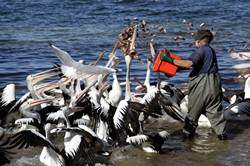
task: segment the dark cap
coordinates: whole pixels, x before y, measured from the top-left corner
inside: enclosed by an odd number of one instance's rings
[[[209,39],[209,41],[210,43],[213,39],[213,35],[211,31],[210,30],[206,30],[202,29],[200,30],[199,30],[195,33],[194,38],[196,40],[201,40],[205,38]]]

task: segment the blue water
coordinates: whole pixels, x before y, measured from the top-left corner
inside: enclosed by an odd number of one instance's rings
[[[172,0],[166,1],[156,0],[140,1],[124,0],[110,1],[97,1],[77,0],[73,1],[61,0],[53,0],[27,1],[23,0],[9,1],[0,0],[0,55],[1,59],[0,64],[0,85],[1,87],[8,83],[16,83],[18,89],[17,94],[23,94],[26,90],[25,79],[27,75],[45,70],[51,67],[55,62],[59,62],[48,45],[49,41],[57,46],[67,51],[77,60],[83,59],[88,63],[93,62],[99,53],[106,50],[105,54],[106,58],[102,63],[106,62],[108,54],[110,53],[120,31],[134,18],[146,20],[150,26],[156,29],[158,25],[166,28],[167,33],[163,34],[157,34],[154,38],[155,42],[159,48],[167,47],[177,51],[179,55],[187,56],[194,50],[187,45],[193,42],[191,36],[185,36],[186,40],[181,41],[178,47],[173,38],[180,32],[187,32],[187,27],[183,22],[184,19],[193,24],[196,30],[202,22],[206,23],[208,28],[212,28],[217,34],[213,43],[217,52],[220,69],[223,79],[228,80],[232,80],[238,74],[231,70],[232,65],[237,64],[241,62],[231,58],[227,52],[228,48],[241,48],[249,39],[250,9],[249,11],[250,3],[247,1],[236,1],[230,0],[226,1],[214,0],[207,2],[187,0],[176,1]],[[132,78],[135,76],[142,80],[145,74],[145,65],[141,65],[135,60],[132,65]],[[175,83],[186,83],[188,71],[179,72],[176,77],[169,79]],[[138,51],[141,57],[145,61],[146,57],[149,53],[148,48],[143,44]],[[235,88],[244,86],[244,85],[226,81],[225,86]],[[121,61],[119,68],[124,69],[124,60],[120,52]],[[118,74],[120,75],[120,80],[124,80],[124,70]],[[163,75],[162,79],[167,79]],[[151,77],[155,78],[154,73]]]
[[[223,82],[223,86],[235,89],[243,89],[243,83],[235,80],[238,75],[238,73],[232,69],[232,65],[243,63],[242,61],[232,59],[227,51],[230,48],[242,49],[245,44],[249,41],[250,33],[250,2],[247,0],[241,0],[237,1],[231,0],[214,0],[206,1],[184,0],[174,1],[176,0],[140,0],[136,1],[130,0],[92,0],[41,0],[37,1],[31,0],[0,0],[0,88],[9,83],[15,83],[17,87],[16,91],[18,95],[24,94],[27,90],[25,80],[27,75],[43,71],[50,68],[55,63],[59,63],[59,61],[47,44],[51,43],[69,52],[75,60],[83,59],[87,63],[94,62],[99,53],[105,50],[105,57],[101,64],[105,64],[120,31],[132,20],[136,18],[140,20],[144,19],[153,30],[157,32],[157,28],[162,26],[166,29],[166,33],[156,33],[154,40],[158,48],[169,48],[176,51],[176,53],[186,58],[191,54],[194,48],[189,46],[193,41],[192,37],[186,34],[187,30],[187,25],[183,23],[183,19],[194,24],[193,30],[196,30],[201,23],[205,23],[208,27],[217,33],[212,44],[217,53],[220,70]],[[136,77],[143,81],[146,73],[146,66],[134,61],[132,61],[132,78]],[[170,81],[178,85],[184,85],[187,81],[188,71],[181,71],[176,76],[169,79],[162,75],[162,79]],[[145,43],[138,44],[138,52],[142,60],[146,63],[146,58],[149,54],[149,49]],[[121,62],[118,67],[122,70],[118,73],[120,81],[124,81],[125,77],[125,66],[122,52],[118,52]],[[181,40],[178,47],[173,38],[179,34],[184,34],[185,40]],[[153,80],[157,76],[152,74]],[[246,49],[243,51],[250,51]]]

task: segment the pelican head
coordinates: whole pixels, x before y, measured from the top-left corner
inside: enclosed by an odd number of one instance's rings
[[[29,99],[21,105],[19,109],[20,111],[24,116],[33,118],[38,120],[39,123],[41,123],[41,118],[39,114],[34,112],[31,112],[31,110],[37,106],[40,106],[42,104],[47,103],[51,101],[51,99]]]

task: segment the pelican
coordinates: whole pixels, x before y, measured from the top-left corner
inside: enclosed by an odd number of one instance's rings
[[[11,144],[19,149],[26,148],[24,149],[31,147],[29,146],[38,147],[43,147],[43,149],[40,155],[40,161],[44,164],[50,166],[56,165],[57,166],[63,166],[65,161],[65,155],[63,155],[59,149],[49,140],[48,131],[47,131],[50,127],[48,124],[45,126],[46,134],[47,132],[46,137],[39,133],[39,132],[32,130],[23,130],[17,133],[12,136]]]
[[[232,68],[234,69],[238,72],[242,74],[249,74],[250,68],[250,63],[241,63],[243,64],[238,64],[233,66]]]
[[[166,131],[159,131],[161,132],[153,133],[147,133],[134,136],[126,138],[126,142],[133,145],[140,145],[146,142],[149,145],[142,145],[143,150],[148,153],[158,153],[162,151],[162,146],[163,144],[170,134]]]
[[[102,149],[103,145],[101,140],[99,139],[98,138],[94,131],[84,125],[79,125],[79,127],[78,127],[56,128],[52,130],[51,129],[51,133],[65,132],[69,132],[73,135],[70,141],[71,142],[65,142],[65,153],[69,155],[79,157],[83,157],[89,165],[95,165],[95,153],[100,151],[104,151]],[[74,161],[77,163],[78,163],[78,161]]]
[[[115,71],[113,74],[113,79],[112,88],[108,94],[108,100],[111,104],[112,106],[116,106],[116,108],[118,104],[122,97],[122,90],[119,82],[117,77],[117,73]],[[114,57],[113,64],[112,66],[115,66],[116,64],[115,59]]]
[[[249,74],[245,76],[247,77],[247,78],[245,82],[245,87],[244,89],[245,95],[243,100],[239,100],[232,104],[227,107],[224,112],[225,119],[229,120],[238,121],[243,121],[250,120],[250,76]]]
[[[236,59],[243,60],[248,60],[249,62],[250,58],[250,52],[231,52],[230,55],[231,57]]]
[[[40,161],[46,165],[50,166],[57,165],[74,165],[79,161],[81,157],[88,157],[85,158],[90,165],[94,165],[94,157],[92,151],[85,152],[86,148],[91,148],[88,142],[93,139],[86,140],[82,135],[71,133],[71,128],[68,120],[66,116],[67,110],[69,108],[64,108],[62,111],[67,124],[67,128],[56,128],[51,130],[51,126],[48,122],[45,126],[45,136],[38,132],[33,130],[23,130],[13,135],[12,138],[11,145],[19,148],[19,149],[23,148],[27,148],[30,146],[42,146],[43,148],[40,157]],[[64,140],[64,147],[61,152],[50,140],[50,133],[54,133],[57,132],[66,132]],[[85,131],[95,136],[94,132],[91,133],[91,129],[84,127]]]
[[[19,109],[21,114],[25,117],[32,118],[36,119],[40,125],[41,123],[41,117],[39,113],[37,112],[32,111],[34,112],[31,111],[31,110],[44,103],[47,103],[53,101],[50,99],[39,99],[35,100],[33,99],[29,99],[21,105]]]
[[[29,91],[31,94],[32,98],[37,99],[41,98],[40,94],[36,91],[37,86],[39,82],[54,76],[58,75],[58,68],[53,68],[55,69],[48,70],[35,74],[28,75],[26,78],[27,87]]]
[[[181,100],[180,105],[180,109],[184,118],[187,116],[188,112],[188,95],[187,95]],[[204,115],[202,113],[198,120],[198,127],[210,128],[211,126],[211,124],[207,117]]]
[[[9,109],[10,110],[15,104],[16,97],[15,96],[15,84],[9,84],[4,87],[6,88],[3,88],[2,92],[0,98],[1,96],[0,103],[0,115],[1,119],[0,120],[0,124],[2,124],[6,116],[8,116]]]
[[[14,124],[15,120],[16,120],[22,116],[20,112],[19,111],[21,107],[27,100],[30,96],[30,93],[28,92],[21,97],[18,101],[16,101],[15,86],[14,84],[9,84],[4,88],[1,96],[0,109],[0,122],[1,126],[6,126]]]

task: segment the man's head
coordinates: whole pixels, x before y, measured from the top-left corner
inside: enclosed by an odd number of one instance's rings
[[[213,34],[210,30],[206,30],[200,29],[202,30],[198,30],[195,34],[194,37],[195,41],[195,45],[198,47],[200,47],[207,43],[210,43],[213,39]]]

